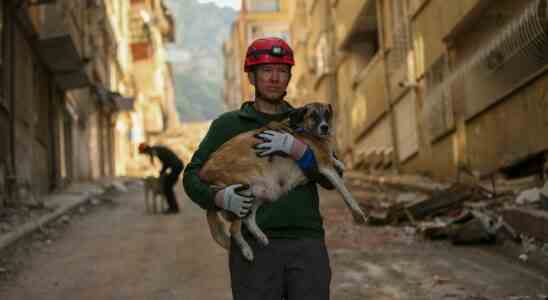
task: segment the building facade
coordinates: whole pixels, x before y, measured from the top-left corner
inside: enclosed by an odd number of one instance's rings
[[[136,156],[135,143],[140,141],[139,130],[146,127],[144,120],[149,119],[150,110],[136,111],[136,100],[160,103],[161,120],[176,119],[173,101],[173,85],[165,57],[160,50],[154,51],[154,78],[161,90],[155,94],[148,93],[147,87],[138,86],[143,72],[134,66],[138,61],[132,47],[132,30],[130,23],[133,7],[141,1],[127,0],[100,0],[78,1],[65,0],[33,1],[7,1],[0,3],[0,133],[3,137],[0,146],[0,206],[15,196],[20,189],[26,189],[37,195],[48,193],[73,182],[127,174],[131,158]],[[151,1],[151,15],[155,18],[152,27],[155,49],[161,49],[165,36],[173,37],[173,24],[162,1]]]
[[[291,44],[295,51],[296,61],[288,97],[296,106],[313,100],[331,103],[336,110],[335,129],[338,150],[349,166],[365,172],[379,170],[401,172],[420,172],[446,179],[458,177],[464,172],[478,178],[500,173],[516,176],[539,171],[546,160],[548,140],[540,138],[547,129],[546,90],[548,51],[548,5],[546,0],[481,0],[459,1],[429,0],[296,0],[291,3],[288,25]]]
[[[132,73],[136,89],[135,108],[130,117],[132,121],[131,139],[132,151],[126,169],[127,174],[138,175],[149,172],[149,159],[138,154],[135,150],[140,142],[147,142],[153,144],[160,140],[162,135],[171,130],[175,130],[179,123],[178,116],[176,112],[173,73],[167,57],[165,47],[167,43],[175,42],[174,21],[163,0],[131,0],[130,14],[130,36],[129,43],[132,56]]]

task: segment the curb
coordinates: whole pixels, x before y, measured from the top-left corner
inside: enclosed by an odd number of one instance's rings
[[[76,201],[65,206],[63,206],[51,213],[43,216],[36,220],[32,220],[26,223],[22,226],[13,232],[6,234],[6,236],[0,238],[0,251],[11,245],[11,244],[42,227],[43,226],[53,221],[66,213],[71,210],[87,202],[92,198],[92,196],[83,194],[81,199],[76,200]]]

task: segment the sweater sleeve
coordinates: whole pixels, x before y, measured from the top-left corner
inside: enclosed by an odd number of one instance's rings
[[[201,180],[198,173],[209,157],[222,143],[218,142],[223,139],[220,129],[219,121],[215,119],[212,123],[205,137],[200,144],[197,150],[188,164],[185,169],[183,177],[183,185],[186,193],[190,199],[204,209],[209,210],[213,210],[218,209],[214,202],[214,199],[216,191],[207,183]]]

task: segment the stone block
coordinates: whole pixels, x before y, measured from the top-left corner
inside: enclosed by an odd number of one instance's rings
[[[505,221],[516,230],[518,234],[523,233],[528,236],[533,237],[538,240],[545,242],[548,242],[548,211],[523,208],[507,208],[502,211],[502,215]]]

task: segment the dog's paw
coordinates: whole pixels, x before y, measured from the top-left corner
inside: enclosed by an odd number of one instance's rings
[[[354,221],[354,223],[360,225],[367,224],[368,222],[368,217],[362,212],[352,212],[353,217]]]
[[[243,247],[242,249],[242,253],[245,258],[249,261],[253,261],[254,259],[254,255],[252,249],[249,247]]]
[[[269,241],[267,237],[265,237],[267,236],[263,234],[257,237],[257,238],[260,244],[264,246],[267,246],[269,243]]]

